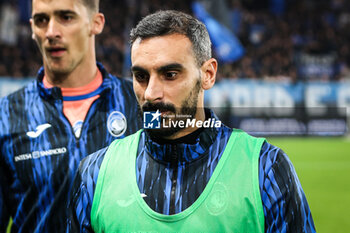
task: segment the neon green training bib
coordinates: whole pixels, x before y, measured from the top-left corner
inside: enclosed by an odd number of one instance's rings
[[[163,215],[152,210],[142,198],[136,181],[136,156],[141,130],[137,133],[123,139],[114,141],[110,146],[101,165],[94,196],[91,214],[91,223],[95,232],[103,232],[107,233],[122,232],[222,232],[248,233],[264,232],[264,216],[259,187],[258,172],[258,163],[261,146],[265,139],[252,137],[240,130],[234,130],[228,142],[220,160],[203,192],[193,204],[182,212],[174,215]]]

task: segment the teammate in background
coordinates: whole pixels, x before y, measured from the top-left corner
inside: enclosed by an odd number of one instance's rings
[[[0,100],[0,232],[5,232],[10,217],[14,218],[11,232],[64,232],[66,228],[66,208],[73,179],[81,159],[87,155],[109,145],[114,139],[123,137],[137,131],[137,102],[132,89],[132,82],[117,78],[107,73],[101,64],[96,63],[95,50],[95,36],[103,31],[105,20],[104,15],[99,12],[99,0],[33,0],[31,24],[33,37],[42,53],[43,67],[39,70],[37,80],[20,90]]]
[[[193,17],[177,11],[160,11],[144,18],[131,32],[131,48],[133,83],[134,90],[144,117],[146,129],[123,139],[113,142],[110,146],[87,157],[81,162],[71,195],[69,228],[71,232],[274,232],[316,232],[306,198],[294,169],[286,154],[280,149],[268,143],[265,139],[252,137],[242,131],[223,126],[211,110],[204,108],[204,91],[214,86],[218,63],[211,55],[211,43],[205,26]],[[182,122],[197,122],[188,128],[181,128]],[[201,122],[213,122],[204,127],[199,127]]]

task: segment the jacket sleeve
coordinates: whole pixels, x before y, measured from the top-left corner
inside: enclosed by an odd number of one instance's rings
[[[280,149],[266,142],[265,142],[261,150],[259,162],[259,180],[260,190],[263,207],[265,218],[265,232],[271,233],[274,232],[316,232],[310,209],[303,190],[294,168],[287,155]]]
[[[92,228],[91,219],[91,211],[95,189],[99,172],[99,170],[108,147],[106,147],[90,155],[83,159],[80,163],[79,168],[75,176],[69,202],[67,208],[68,215],[66,232],[73,232],[90,233],[94,232]]]
[[[10,186],[9,183],[8,179],[7,174],[8,169],[7,169],[4,156],[3,141],[3,136],[5,132],[4,132],[8,126],[8,122],[3,119],[4,116],[7,116],[8,110],[8,106],[6,99],[2,98],[1,100],[0,98],[0,232],[6,232],[6,229],[9,222],[10,215],[9,210],[8,201],[6,201],[6,194],[7,190],[6,189]]]
[[[93,232],[91,225],[90,215],[92,204],[92,200],[89,196],[86,186],[82,179],[79,169],[75,177],[71,194],[71,198],[68,204],[68,209],[67,232],[77,232],[88,233]]]
[[[6,190],[5,192],[5,187],[8,187],[8,184],[7,184],[4,172],[3,163],[0,163],[0,232],[6,232],[6,229],[8,225],[10,217],[10,215],[8,211],[8,208],[6,204],[5,196]]]

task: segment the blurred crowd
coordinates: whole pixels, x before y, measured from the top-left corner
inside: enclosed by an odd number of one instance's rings
[[[285,7],[279,12],[272,11],[268,0],[223,0],[226,7],[228,21],[223,23],[232,30],[240,41],[245,50],[244,56],[232,63],[220,63],[218,79],[227,78],[243,78],[285,80],[293,82],[314,80],[329,81],[350,80],[350,50],[348,41],[350,41],[350,33],[348,29],[350,25],[350,2],[345,0],[284,0]],[[130,75],[128,57],[129,50],[128,39],[129,31],[142,17],[159,9],[175,9],[191,13],[191,0],[117,0],[100,0],[100,7],[106,18],[106,25],[102,34],[96,38],[97,52],[97,59],[103,63],[108,71],[121,77]],[[0,76],[19,78],[24,77],[34,77],[42,63],[40,53],[31,37],[29,21],[21,20],[19,15],[21,4],[16,1],[0,1]]]
[[[241,41],[246,49],[246,53],[244,57],[236,63],[225,66],[223,76],[234,77],[288,79],[293,81],[302,80],[313,80],[332,81],[346,79],[350,79],[350,52],[349,47],[350,33],[347,29],[350,25],[350,2],[343,0],[324,0],[314,1],[301,0],[299,1],[289,1],[284,14],[280,15],[273,14],[267,9],[247,9],[238,1],[232,1],[231,9],[231,18],[234,19],[238,13],[242,15],[238,34]]]

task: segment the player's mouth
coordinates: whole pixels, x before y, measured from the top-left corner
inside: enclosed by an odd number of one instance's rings
[[[50,55],[52,57],[58,57],[56,58],[63,56],[63,55],[66,51],[66,49],[62,47],[48,47],[50,48],[46,48],[46,50]]]
[[[161,115],[162,118],[167,117],[169,118],[170,116],[174,117],[176,110],[174,105],[170,103],[167,104],[162,102],[154,103],[147,102],[142,105],[142,111],[145,112],[153,112],[159,111],[159,112]]]

